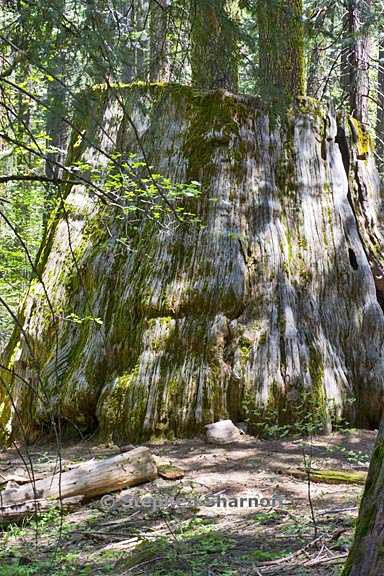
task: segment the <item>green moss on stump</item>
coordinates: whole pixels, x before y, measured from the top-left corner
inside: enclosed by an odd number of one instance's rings
[[[358,155],[358,159],[366,159],[372,149],[372,140],[370,135],[368,131],[364,129],[360,121],[354,117],[350,117],[350,123],[353,136],[357,147]]]

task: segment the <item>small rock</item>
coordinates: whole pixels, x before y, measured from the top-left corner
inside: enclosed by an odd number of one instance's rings
[[[206,440],[208,443],[219,444],[227,444],[241,440],[242,431],[234,425],[231,420],[223,420],[218,422],[210,424],[205,426],[206,434]]]

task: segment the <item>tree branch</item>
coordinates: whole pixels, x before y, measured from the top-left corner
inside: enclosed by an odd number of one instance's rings
[[[67,180],[59,178],[51,178],[41,175],[14,175],[10,175],[0,176],[0,184],[9,182],[14,181],[24,181],[31,182],[35,181],[40,182],[46,182],[56,184],[56,185],[68,183],[73,184],[77,184],[80,182],[76,180]]]

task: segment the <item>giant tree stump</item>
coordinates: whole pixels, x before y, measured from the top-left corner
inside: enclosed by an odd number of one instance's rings
[[[106,206],[91,187],[64,185],[65,204],[52,216],[40,253],[38,266],[44,285],[34,278],[19,318],[24,329],[15,331],[4,360],[10,371],[1,371],[0,407],[2,427],[15,435],[30,434],[50,425],[57,415],[83,429],[99,428],[104,435],[120,441],[168,435],[189,435],[202,430],[205,424],[223,419],[248,420],[255,432],[263,421],[295,422],[311,411],[319,428],[327,429],[341,417],[362,426],[377,427],[383,402],[384,350],[384,322],[375,284],[379,290],[382,271],[379,184],[369,140],[358,123],[348,118],[337,122],[333,111],[311,100],[301,100],[284,121],[269,116],[258,100],[219,92],[197,92],[186,86],[139,86],[99,90],[87,96],[87,114],[75,121],[84,138],[74,134],[67,164],[81,160],[92,165],[107,165],[110,154],[144,153],[155,170],[179,183],[197,179],[202,185],[202,198],[184,203],[187,209],[196,213],[203,225],[180,226],[171,214],[160,225],[143,217],[137,230],[130,215],[115,206]],[[84,321],[76,323],[67,319],[72,313]],[[102,324],[85,319],[90,317],[101,318]]]

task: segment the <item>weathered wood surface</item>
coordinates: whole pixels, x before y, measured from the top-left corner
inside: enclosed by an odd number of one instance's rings
[[[27,485],[23,485],[16,489],[2,491],[0,500],[0,515],[3,507],[5,513],[9,507],[23,504],[34,500],[65,499],[80,496],[88,498],[112,492],[153,480],[157,477],[157,470],[155,462],[149,448],[140,447],[131,451],[100,461],[92,460],[82,464],[73,470],[54,475]]]
[[[35,517],[54,508],[59,509],[64,512],[71,511],[81,505],[83,498],[82,496],[64,499],[60,502],[57,500],[35,499],[21,503],[2,506],[1,501],[1,492],[0,495],[0,525],[9,523],[18,522],[27,518]]]
[[[121,441],[169,434],[184,435],[203,430],[204,425],[222,419],[249,420],[251,433],[264,420],[294,421],[311,410],[324,430],[340,417],[364,426],[378,426],[383,402],[384,362],[384,320],[370,266],[382,266],[379,183],[371,149],[360,129],[349,118],[337,124],[334,112],[307,100],[300,101],[285,123],[269,118],[256,99],[236,97],[222,91],[203,94],[186,87],[135,87],[101,92],[99,104],[88,107],[98,118],[82,118],[86,139],[82,146],[71,147],[68,161],[109,162],[94,146],[111,153],[141,153],[127,115],[134,121],[150,164],[179,183],[194,179],[202,182],[202,198],[186,206],[199,215],[204,227],[166,222],[164,227],[146,220],[136,233],[120,209],[107,208],[80,185],[73,185],[66,198],[66,217],[59,212],[50,225],[38,263],[52,308],[59,311],[53,319],[41,282],[34,280],[21,315],[24,335],[14,334],[4,361],[17,376],[0,373],[7,390],[0,394],[2,428],[20,434],[19,412],[24,432],[38,433],[42,424],[48,425],[58,410],[65,420],[87,429],[99,426],[103,435]],[[77,324],[64,319],[70,313],[101,318],[103,324],[87,321]],[[14,407],[8,401],[10,389],[15,399]]]
[[[0,486],[1,488],[5,485],[11,482],[19,484],[25,484],[31,482],[32,478],[24,469],[16,470],[8,473],[4,473],[0,472]],[[43,476],[40,474],[34,474],[32,479],[37,480]]]

